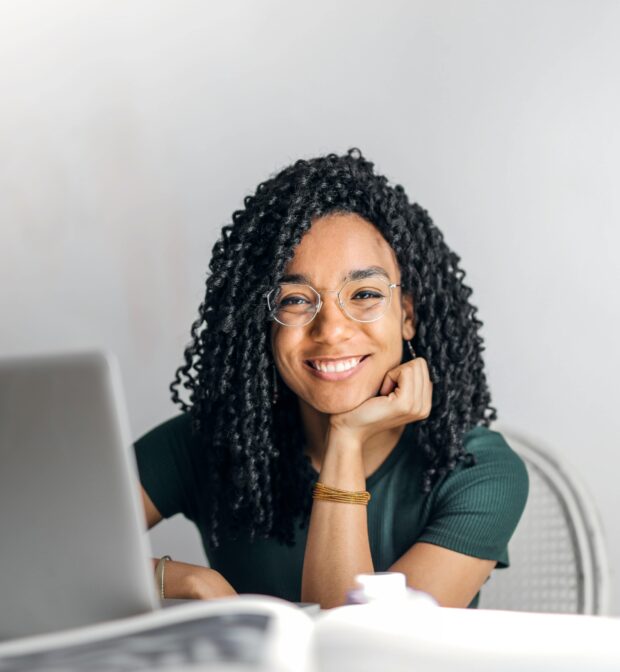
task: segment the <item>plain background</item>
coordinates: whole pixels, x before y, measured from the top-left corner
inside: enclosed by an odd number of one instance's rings
[[[211,249],[222,227],[258,183],[295,159],[357,147],[429,212],[461,259],[482,321],[489,380],[501,422],[553,448],[582,479],[601,513],[613,570],[620,564],[617,500],[619,413],[618,295],[620,120],[620,2],[551,0],[440,1],[164,2],[159,0],[32,2],[0,2],[0,355],[106,346],[120,357],[134,437],[176,413],[166,389],[181,358],[202,295]],[[153,531],[154,551],[188,561],[205,561],[196,533],[178,516]],[[613,612],[620,613],[620,584],[615,580]]]

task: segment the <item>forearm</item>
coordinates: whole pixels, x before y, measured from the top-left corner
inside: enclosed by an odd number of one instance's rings
[[[354,587],[354,575],[374,571],[368,538],[367,507],[363,505],[320,500],[314,499],[312,508],[305,551],[302,580],[302,601],[319,602],[322,608],[329,608],[344,604],[347,591]],[[365,490],[365,475],[361,447],[348,439],[332,434],[329,438],[319,477],[320,482],[331,487],[352,491]]]

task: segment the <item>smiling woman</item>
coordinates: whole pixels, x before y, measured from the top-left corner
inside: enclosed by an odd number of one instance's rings
[[[260,185],[224,229],[213,250],[205,297],[192,328],[192,339],[170,390],[183,413],[159,426],[135,443],[148,525],[180,512],[197,524],[211,568],[166,561],[165,595],[208,597],[245,592],[270,594],[291,600],[315,601],[328,608],[343,603],[357,573],[391,570],[404,572],[410,586],[429,592],[444,606],[476,606],[478,591],[494,567],[508,566],[507,545],[524,508],[528,486],[526,468],[500,435],[488,428],[496,416],[486,381],[478,319],[459,262],[424,209],[410,202],[400,185],[391,186],[357,150],[299,161]]]

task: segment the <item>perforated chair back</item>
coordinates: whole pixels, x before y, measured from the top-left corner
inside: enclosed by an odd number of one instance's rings
[[[503,427],[494,426],[526,463],[530,481],[529,497],[523,516],[509,545],[510,568],[495,570],[481,591],[479,608],[500,609],[521,611],[590,614],[608,614],[609,594],[609,570],[600,522],[591,499],[583,487],[552,452]]]

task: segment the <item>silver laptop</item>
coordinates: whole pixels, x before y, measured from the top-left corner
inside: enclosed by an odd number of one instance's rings
[[[153,574],[136,470],[117,363],[112,356],[100,352],[30,358],[0,359],[0,640],[60,630],[151,611],[159,607]]]

